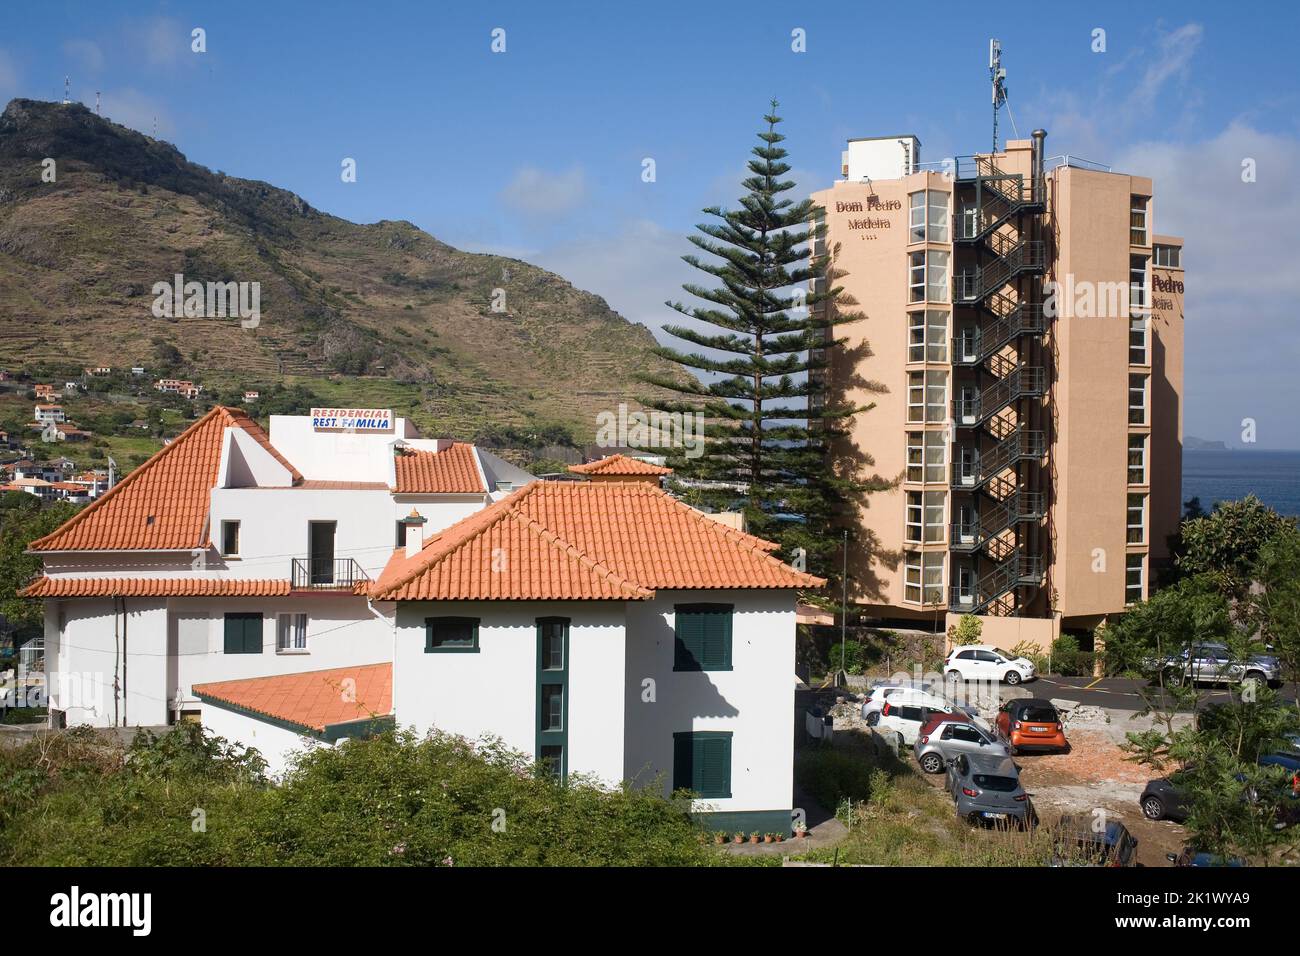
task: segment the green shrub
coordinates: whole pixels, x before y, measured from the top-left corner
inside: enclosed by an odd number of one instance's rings
[[[1078,676],[1081,672],[1081,654],[1078,641],[1073,635],[1062,634],[1053,641],[1051,652],[1051,666],[1056,674],[1064,676]]]
[[[948,630],[948,636],[954,646],[965,646],[979,643],[982,630],[982,623],[977,616],[970,614],[963,614],[956,625],[951,626]]]

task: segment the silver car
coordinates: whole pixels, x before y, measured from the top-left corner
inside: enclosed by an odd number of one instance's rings
[[[940,720],[926,725],[914,746],[914,754],[922,770],[930,774],[943,773],[948,759],[961,753],[1009,757],[1010,753],[1005,743],[994,734],[967,720],[958,718]]]
[[[1024,828],[1032,827],[1037,821],[1029,796],[1021,786],[1018,767],[1009,757],[993,755],[969,754],[961,753],[947,761],[947,788],[954,801],[958,818],[972,822],[987,822],[1004,826],[1014,824]]]

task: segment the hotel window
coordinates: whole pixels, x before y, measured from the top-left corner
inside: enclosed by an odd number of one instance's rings
[[[947,496],[942,492],[907,492],[905,540],[918,544],[923,541],[930,545],[944,540],[944,512]]]
[[[927,310],[908,313],[909,329],[909,339],[908,362],[946,362],[948,353],[948,312],[944,310]]]
[[[910,482],[941,483],[945,481],[946,445],[944,434],[938,430],[924,432],[907,432],[907,467],[906,480]]]
[[[479,619],[469,617],[443,616],[425,618],[426,642],[425,653],[479,653]]]
[[[929,301],[938,302],[947,302],[950,284],[949,275],[949,252],[939,250],[928,250],[927,255],[927,297]]]
[[[1148,197],[1134,195],[1131,198],[1130,245],[1141,246],[1148,246]]]
[[[1142,425],[1147,423],[1146,406],[1146,388],[1147,376],[1140,374],[1129,374],[1129,414],[1128,419],[1130,424]]]
[[[943,574],[946,552],[941,551],[927,552],[908,551],[905,557],[905,600],[911,603],[933,605],[943,604]]]
[[[1144,543],[1145,496],[1141,494],[1128,494],[1127,499],[1127,544],[1140,544]]]
[[[921,302],[925,300],[925,251],[909,253],[909,302]]]
[[[948,373],[944,371],[928,371],[924,373],[925,379],[925,421],[933,423],[945,422],[947,416],[947,401]]]
[[[1158,245],[1153,247],[1154,262],[1156,266],[1172,268],[1181,268],[1181,248],[1176,246]]]
[[[909,242],[914,243],[926,241],[945,243],[949,241],[949,220],[950,194],[942,191],[929,190],[910,194],[909,227]]]
[[[1138,255],[1130,257],[1130,307],[1147,308],[1150,304],[1147,285],[1147,257]]]
[[[1129,365],[1149,365],[1148,344],[1149,338],[1150,320],[1148,316],[1138,316],[1130,318],[1129,346]]]
[[[221,552],[223,557],[238,557],[240,550],[240,521],[236,520],[221,521]]]
[[[277,617],[277,637],[276,648],[278,653],[303,653],[307,651],[307,615],[303,613],[279,613]]]
[[[566,779],[568,750],[567,722],[568,658],[570,630],[570,619],[557,617],[536,618],[536,629],[538,654],[537,677],[537,718],[535,754],[545,770],[561,782]]]
[[[1128,439],[1128,458],[1127,462],[1128,484],[1133,485],[1146,485],[1146,436],[1139,434],[1129,434]]]
[[[1145,556],[1141,554],[1130,554],[1126,556],[1125,604],[1132,604],[1140,602],[1143,598],[1144,572],[1144,562]]]

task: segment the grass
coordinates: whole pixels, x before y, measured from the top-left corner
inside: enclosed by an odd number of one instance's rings
[[[827,806],[837,808],[837,816],[850,830],[836,846],[817,848],[797,858],[815,862],[889,866],[912,865],[935,866],[1040,866],[1052,856],[1051,837],[1042,829],[1030,832],[980,829],[957,818],[949,795],[927,782],[906,751],[899,758],[875,752],[867,731],[837,731],[830,745],[802,750],[796,758],[796,779],[805,791]]]

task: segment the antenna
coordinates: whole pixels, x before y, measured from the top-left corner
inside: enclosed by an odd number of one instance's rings
[[[96,91],[96,114],[101,115],[100,95],[100,91]]]
[[[65,74],[65,91],[62,103],[65,105],[71,104],[69,91],[70,83],[70,77]]]
[[[1005,84],[1006,70],[1001,65],[1001,48],[999,39],[991,39],[989,46],[989,72],[992,89],[993,133],[992,151],[996,154],[998,147],[998,110],[1007,101],[1007,89]]]

